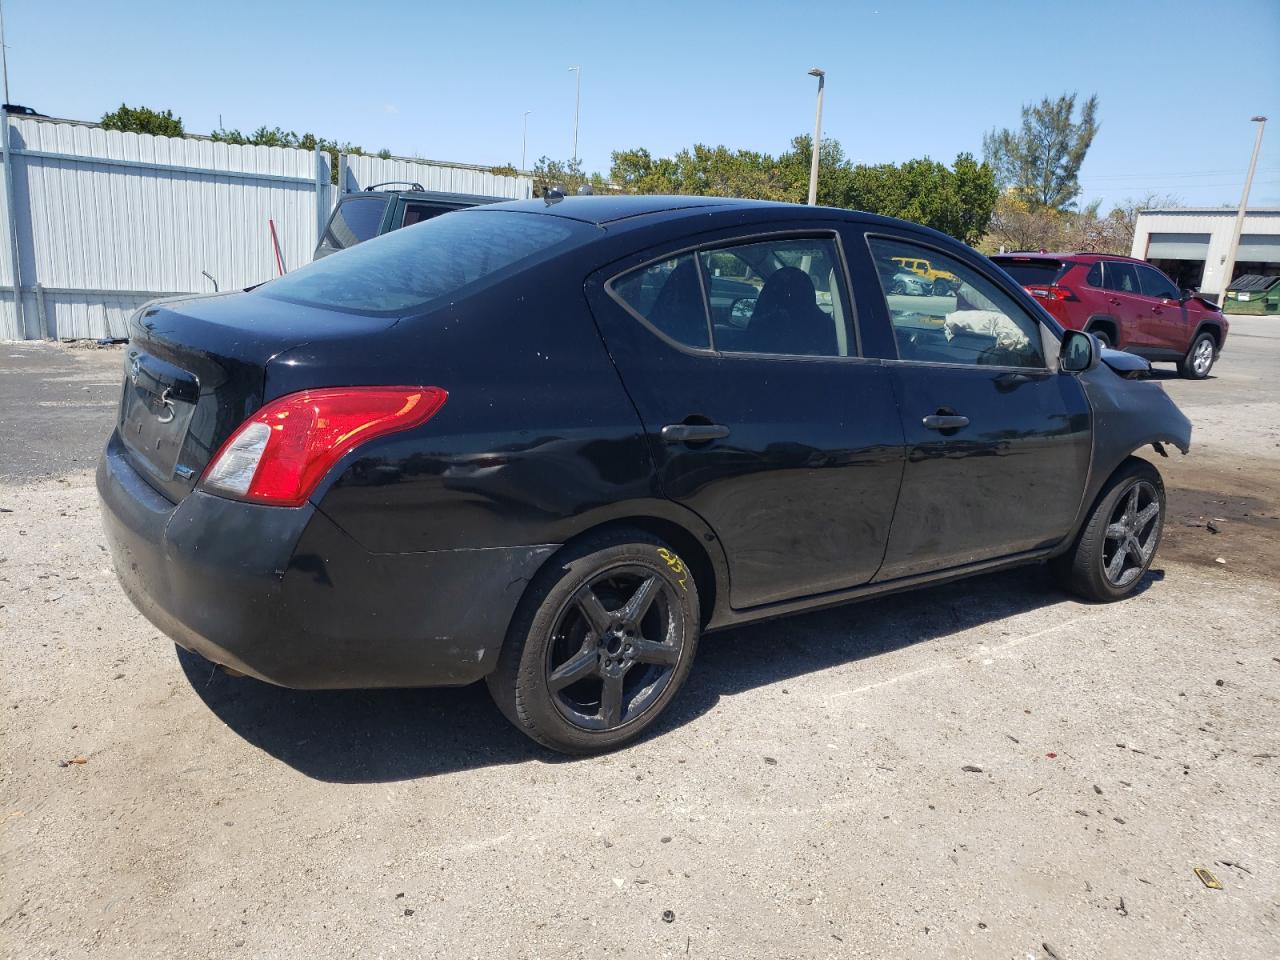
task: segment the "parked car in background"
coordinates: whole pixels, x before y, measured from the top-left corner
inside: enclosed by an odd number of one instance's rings
[[[1107,345],[1139,355],[1151,361],[1176,363],[1182,376],[1193,379],[1205,379],[1224,346],[1230,324],[1216,305],[1191,291],[1180,290],[1164,273],[1144,261],[1112,255],[1085,253],[1014,253],[991,258],[1032,294],[1065,327],[1091,332]]]
[[[903,269],[922,277],[929,282],[930,288],[929,292],[935,295],[945,295],[952,292],[958,281],[954,275],[947,271],[938,269],[927,259],[919,258],[901,257],[894,259]]]
[[[469,209],[375,239],[247,291],[149,304],[130,319],[120,414],[97,472],[106,536],[124,592],[177,643],[235,671],[281,685],[306,688],[459,685],[484,679],[503,714],[540,744],[576,754],[613,748],[640,735],[671,702],[689,673],[701,633],[1028,563],[1049,562],[1067,588],[1097,602],[1122,599],[1139,587],[1160,541],[1166,501],[1158,470],[1133,454],[1145,445],[1189,447],[1191,426],[1159,385],[1139,379],[1149,364],[1061,326],[1006,274],[957,240],[911,223],[844,210],[712,198],[623,196],[521,201]],[[925,304],[891,291],[902,257],[925,257],[957,278],[957,293]]]
[[[360,192],[343,196],[332,213],[314,253],[316,259],[394,230],[428,220],[445,213],[478,205],[499,202],[505,198],[427,191],[418,183],[403,183],[409,189],[385,190],[381,188],[398,185],[399,181],[373,185]]]

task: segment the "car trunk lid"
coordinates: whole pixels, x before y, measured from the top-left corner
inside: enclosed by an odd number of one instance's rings
[[[263,403],[267,368],[280,354],[309,342],[362,336],[390,327],[397,321],[303,306],[252,293],[157,301],[130,319],[117,427],[133,467],[156,489],[175,503],[191,492],[208,463],[229,435]]]

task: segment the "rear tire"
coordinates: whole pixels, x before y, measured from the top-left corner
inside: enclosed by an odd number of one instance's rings
[[[1196,337],[1187,353],[1179,365],[1179,371],[1182,377],[1197,380],[1206,379],[1216,360],[1217,349],[1215,340],[1209,332],[1202,332]]]
[[[1098,602],[1112,602],[1130,595],[1142,581],[1153,559],[1161,537],[1165,512],[1165,493],[1159,471],[1147,461],[1130,456],[1105,484],[1072,548],[1052,562],[1052,568],[1064,588],[1086,599]]]
[[[1114,348],[1114,342],[1111,333],[1104,329],[1095,329],[1088,331],[1100,341],[1105,348]]]
[[[700,633],[699,597],[692,574],[668,544],[642,530],[626,529],[596,534],[566,548],[534,577],[514,616],[496,670],[485,679],[496,705],[516,727],[542,745],[565,753],[583,755],[617,748],[641,735],[676,696],[691,669]]]

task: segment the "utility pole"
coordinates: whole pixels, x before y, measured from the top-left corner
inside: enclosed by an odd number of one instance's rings
[[[13,186],[13,165],[10,138],[10,119],[7,108],[0,108],[0,150],[3,154],[4,186],[8,216],[11,277],[12,281],[15,330],[24,339],[28,338],[22,294],[21,266],[18,248],[17,217]],[[0,67],[3,73],[4,105],[9,103],[7,67],[7,48],[5,44],[2,0],[0,0]]]
[[[819,153],[821,138],[821,126],[825,70],[814,68],[807,72],[818,79],[815,127],[812,150],[810,177],[808,199],[808,205],[816,205],[818,172],[819,168]]]
[[[1224,263],[1224,273],[1218,300],[1220,310],[1224,305],[1228,288],[1231,282],[1248,202],[1249,195],[1265,127],[1266,117],[1258,115],[1252,117],[1250,121],[1258,124],[1255,142],[1233,231],[1232,237]]]
[[[576,163],[578,156],[578,141],[580,106],[581,76],[581,66],[571,66],[568,71],[576,73],[576,93],[572,159]]]
[[[532,111],[524,111],[523,115],[522,132],[522,137],[521,172],[527,170],[527,119]]]

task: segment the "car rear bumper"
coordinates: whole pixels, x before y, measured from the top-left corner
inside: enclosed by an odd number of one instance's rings
[[[160,495],[131,467],[117,434],[113,434],[96,471],[107,543],[122,587],[138,610],[179,645],[243,673],[280,686],[303,688],[457,685],[475,682],[493,669],[513,611],[529,579],[556,545],[378,555],[365,550],[312,505],[294,509],[243,503],[196,491],[176,505]]]

